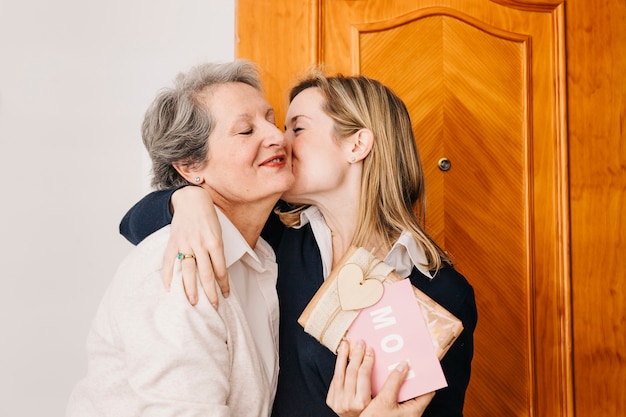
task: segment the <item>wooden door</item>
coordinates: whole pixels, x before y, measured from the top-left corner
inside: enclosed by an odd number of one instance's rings
[[[464,410],[467,416],[572,416],[567,180],[563,46],[563,6],[560,1],[543,1],[537,5],[523,1],[447,0],[386,1],[378,0],[325,0],[307,2],[238,0],[238,55],[260,62],[270,98],[284,116],[284,95],[296,76],[312,64],[324,64],[329,73],[362,74],[378,79],[392,88],[408,104],[426,173],[427,206],[426,229],[452,254],[458,268],[475,287],[479,314],[472,376]]]

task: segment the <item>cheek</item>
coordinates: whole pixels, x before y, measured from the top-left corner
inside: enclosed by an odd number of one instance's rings
[[[248,166],[252,165],[255,161],[257,157],[259,151],[259,147],[254,143],[251,142],[247,143],[243,143],[236,146],[230,148],[221,155],[222,159],[222,163],[234,164],[235,165]]]
[[[323,159],[322,156],[324,154],[324,150],[320,146],[320,142],[312,140],[308,138],[299,138],[293,142],[292,149],[292,154],[294,158],[298,160],[300,164],[304,163],[308,164],[312,163],[316,163]]]
[[[292,141],[292,155],[297,158],[300,154],[300,153],[304,151],[304,147],[302,143],[302,141]]]

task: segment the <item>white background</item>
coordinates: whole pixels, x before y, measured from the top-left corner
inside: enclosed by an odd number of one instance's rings
[[[169,85],[177,73],[203,61],[228,61],[234,59],[234,34],[235,0],[0,0],[0,177],[3,183],[0,205],[0,417],[62,417],[71,388],[86,373],[85,341],[89,325],[102,295],[120,261],[132,247],[118,233],[118,222],[129,207],[149,190],[149,161],[140,139],[140,126],[144,112],[159,88]]]

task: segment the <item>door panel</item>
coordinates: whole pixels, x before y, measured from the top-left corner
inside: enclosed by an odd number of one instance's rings
[[[313,0],[292,11],[311,30],[305,34],[286,21],[279,29],[290,42],[311,47],[301,54],[310,58],[291,58],[282,69],[273,62],[269,71],[303,72],[309,65],[323,63],[329,72],[359,73],[375,78],[389,86],[407,103],[425,168],[427,190],[426,228],[454,258],[458,270],[464,274],[475,288],[480,317],[475,335],[473,374],[466,398],[466,416],[556,416],[572,415],[568,225],[567,225],[567,164],[564,125],[563,5],[560,2],[542,2],[539,6],[520,1],[500,1],[500,4],[486,0],[377,1],[377,0]],[[292,81],[294,72],[285,74],[280,91],[270,90],[284,104],[284,92]],[[450,170],[439,170],[439,159],[448,158]],[[265,2],[254,1],[257,14]],[[239,55],[255,59],[254,51]]]
[[[525,415],[530,396],[529,331],[528,321],[530,306],[525,200],[527,180],[526,130],[523,121],[525,99],[522,88],[526,84],[523,58],[528,43],[526,38],[512,41],[484,31],[456,17],[437,13],[429,15],[409,15],[404,20],[392,19],[390,28],[383,28],[385,22],[358,26],[353,31],[355,71],[380,80],[391,87],[408,103],[425,167],[427,194],[426,225],[428,230],[452,255],[458,268],[475,286],[480,322],[475,334],[474,374],[468,393],[466,411],[468,415]],[[445,157],[450,163],[449,171],[440,171],[438,161]]]
[[[352,72],[364,74],[380,80],[391,87],[408,103],[425,166],[428,201],[426,215],[426,227],[454,258],[457,267],[475,286],[480,319],[475,335],[474,371],[466,406],[467,415],[527,416],[532,384],[529,346],[530,278],[527,267],[529,231],[526,226],[527,162],[524,118],[525,98],[522,87],[526,85],[524,66],[527,38],[506,39],[478,28],[456,16],[436,12],[432,14],[412,14],[404,18],[355,26],[352,30]],[[450,161],[450,169],[444,172],[437,167],[441,157]],[[327,56],[326,63],[339,67],[340,63]]]

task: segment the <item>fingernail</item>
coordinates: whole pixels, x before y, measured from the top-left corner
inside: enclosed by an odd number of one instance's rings
[[[407,369],[408,365],[407,361],[403,361],[397,365],[396,370],[400,371],[401,372],[405,371]]]
[[[189,300],[192,305],[195,305],[197,301],[197,300],[196,296],[192,295],[190,297],[189,295]]]
[[[365,354],[365,356],[374,356],[374,352],[372,348],[371,347],[367,347]]]
[[[363,349],[365,348],[365,344],[363,340],[358,340],[355,345],[356,348],[359,349]]]

